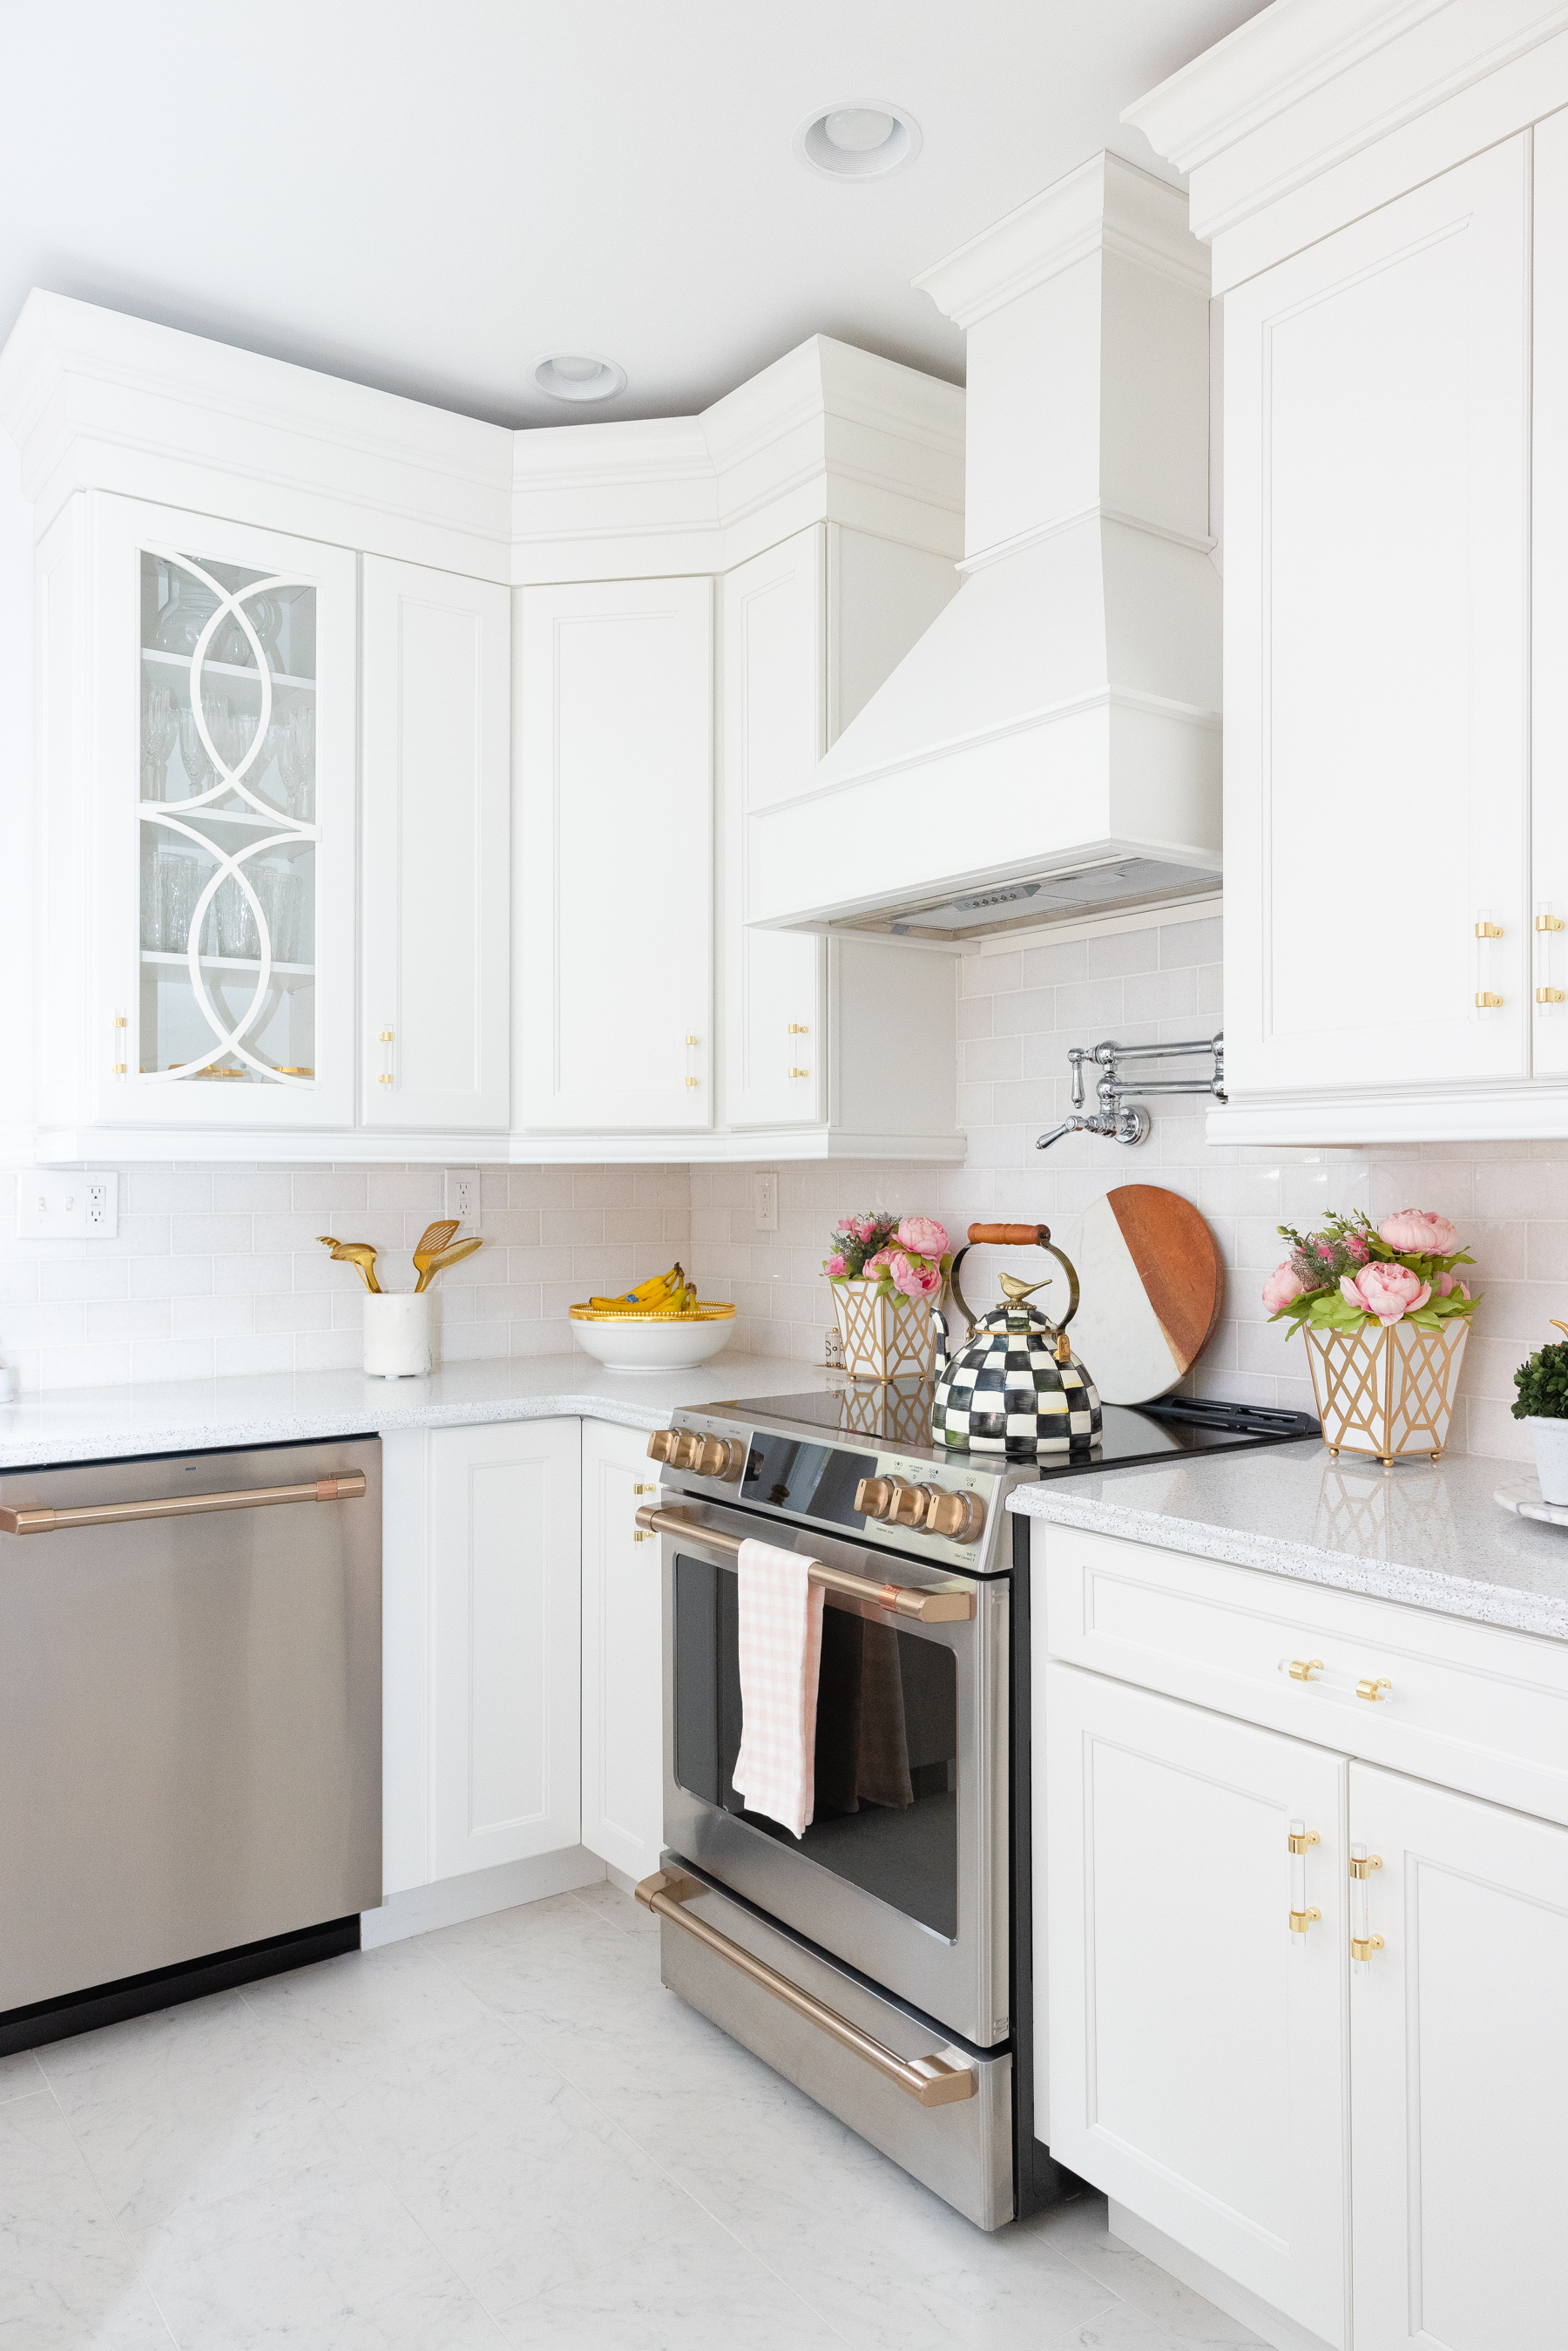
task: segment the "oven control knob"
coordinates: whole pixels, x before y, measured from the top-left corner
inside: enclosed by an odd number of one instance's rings
[[[649,1457],[655,1461],[672,1463],[675,1447],[681,1433],[673,1428],[658,1429],[650,1435],[646,1449]]]
[[[696,1439],[690,1462],[683,1462],[678,1466],[688,1467],[700,1476],[723,1480],[738,1479],[743,1463],[743,1449],[735,1440],[709,1436]]]
[[[912,1484],[901,1479],[891,1480],[894,1488],[893,1498],[884,1515],[888,1523],[900,1528],[918,1529],[925,1522],[926,1511],[934,1497],[934,1489],[923,1484]]]
[[[900,1493],[913,1491],[902,1479],[880,1477],[861,1480],[857,1487],[854,1500],[855,1510],[866,1518],[881,1521],[892,1520]]]
[[[948,1493],[938,1490],[930,1501],[925,1517],[925,1527],[933,1533],[964,1543],[977,1541],[984,1529],[987,1514],[985,1501],[973,1492]]]

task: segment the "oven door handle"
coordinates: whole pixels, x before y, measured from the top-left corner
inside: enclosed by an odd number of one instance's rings
[[[977,1610],[972,1592],[933,1591],[873,1582],[810,1560],[808,1566],[808,1581],[840,1595],[870,1604],[904,1617],[925,1623],[972,1622]],[[646,1532],[684,1537],[730,1556],[738,1557],[743,1539],[709,1528],[682,1511],[644,1505],[635,1514],[637,1526]]]
[[[635,1898],[660,1917],[680,1928],[763,1990],[863,2061],[925,2107],[934,2107],[961,2102],[977,2095],[977,2076],[972,2069],[953,2065],[937,2055],[906,2060],[798,1986],[733,1940],[690,1913],[684,1906],[707,1890],[697,1879],[663,1869],[636,1885]]]

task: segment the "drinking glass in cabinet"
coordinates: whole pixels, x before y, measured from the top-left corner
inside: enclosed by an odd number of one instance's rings
[[[307,822],[311,814],[314,793],[314,711],[306,704],[293,705],[279,726],[278,764],[289,815]]]
[[[231,873],[220,883],[215,901],[219,956],[229,960],[257,960],[261,951],[253,904],[237,874]]]
[[[141,776],[142,799],[152,800],[162,799],[168,765],[178,734],[178,716],[168,687],[150,684],[143,690],[141,737]]]
[[[186,786],[185,798],[198,798],[207,790],[215,779],[216,771],[201,738],[194,713],[187,704],[179,710],[178,727],[180,756]]]
[[[159,908],[159,938],[145,944],[160,946],[164,951],[185,955],[197,891],[197,863],[193,856],[177,852],[161,851],[157,858]]]

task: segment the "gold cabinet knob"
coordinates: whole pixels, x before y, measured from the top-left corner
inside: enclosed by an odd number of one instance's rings
[[[792,1066],[788,1069],[788,1077],[792,1080],[808,1078],[810,1073],[809,1069]]]
[[[1537,987],[1535,993],[1536,1003],[1543,1005],[1560,1004],[1568,1000],[1568,991],[1548,986]]]
[[[1474,1001],[1477,1008],[1486,1009],[1500,1008],[1505,1001],[1501,995],[1487,990],[1476,991]]]
[[[985,1501],[971,1492],[937,1492],[933,1495],[925,1514],[925,1528],[938,1535],[965,1543],[977,1540],[985,1526],[987,1514]]]
[[[1503,928],[1487,920],[1476,921],[1474,927],[1474,934],[1477,939],[1490,940],[1501,938],[1504,935]]]
[[[1291,1910],[1288,1914],[1289,1928],[1292,1933],[1306,1933],[1311,1924],[1320,1921],[1322,1917],[1321,1907],[1310,1905],[1305,1910]]]
[[[1382,1856],[1375,1855],[1353,1855],[1349,1863],[1349,1873],[1353,1879],[1364,1880],[1384,1866]]]
[[[1353,1959],[1361,1962],[1366,1962],[1375,1952],[1385,1949],[1385,1938],[1379,1934],[1375,1933],[1364,1938],[1352,1938],[1350,1947]]]
[[[1302,1683],[1310,1682],[1314,1672],[1324,1671],[1324,1660],[1315,1657],[1308,1660],[1291,1659],[1289,1666],[1290,1677]]]
[[[789,1022],[788,1026],[787,1033],[790,1035],[806,1035],[810,1033],[809,1025],[797,1022]]]
[[[1360,1698],[1373,1702],[1377,1702],[1393,1694],[1393,1682],[1386,1677],[1363,1677],[1356,1682],[1355,1693]]]
[[[632,1491],[634,1496],[642,1496],[658,1493],[659,1488],[655,1482],[633,1482]]]
[[[668,1464],[671,1460],[674,1447],[679,1432],[673,1428],[666,1428],[654,1431],[650,1435],[646,1450],[650,1458]]]
[[[1567,926],[1563,919],[1549,914],[1542,914],[1535,917],[1534,927],[1537,932],[1550,934],[1563,931]]]

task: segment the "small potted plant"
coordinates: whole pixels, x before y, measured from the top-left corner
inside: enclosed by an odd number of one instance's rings
[[[928,1376],[934,1361],[930,1308],[941,1295],[951,1263],[946,1231],[934,1218],[873,1214],[842,1218],[831,1236],[831,1253],[823,1264],[831,1285],[847,1371],[853,1376],[881,1380]]]
[[[1330,1451],[1368,1452],[1385,1462],[1418,1452],[1439,1458],[1447,1437],[1469,1318],[1478,1303],[1454,1268],[1473,1263],[1451,1221],[1435,1212],[1406,1209],[1374,1227],[1364,1214],[1348,1219],[1332,1211],[1322,1230],[1306,1235],[1281,1225],[1291,1252],[1263,1285],[1262,1300],[1273,1321],[1287,1320],[1303,1334],[1323,1437]]]
[[[1513,1416],[1525,1422],[1530,1428],[1542,1499],[1551,1504],[1568,1505],[1568,1343],[1547,1343],[1529,1358],[1513,1374],[1518,1395],[1511,1408]]]

